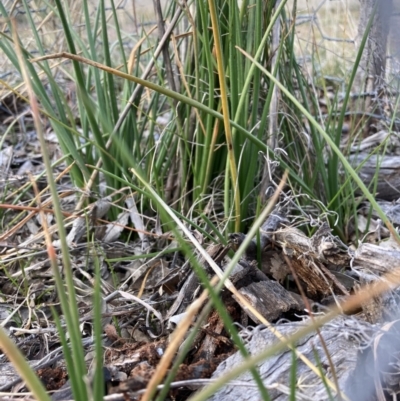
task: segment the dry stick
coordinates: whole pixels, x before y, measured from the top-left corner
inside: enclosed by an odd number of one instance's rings
[[[271,100],[271,103],[269,115],[269,132],[267,146],[274,151],[277,145],[278,119],[278,104],[280,93],[279,88],[274,84]],[[273,55],[271,63],[271,71],[276,70],[276,79],[279,80],[279,71],[277,67],[277,57],[279,52],[280,40],[280,33],[281,25],[280,18],[277,18],[274,24],[272,32],[272,47]],[[265,203],[267,189],[271,183],[269,159],[264,160],[264,164],[263,174],[260,187],[260,193],[261,201]],[[282,0],[277,0],[275,4],[275,9],[279,8],[279,6]]]
[[[170,57],[169,53],[168,46],[162,46],[162,50],[165,66],[167,78],[171,89],[175,92],[177,91]],[[165,34],[165,27],[160,0],[153,0],[154,7],[157,18],[157,22],[158,30],[159,40],[162,41]]]
[[[142,73],[141,79],[145,80],[150,73],[154,65],[155,61],[160,54],[164,46],[172,32],[180,16],[182,9],[178,8],[164,36],[157,47],[152,58],[143,74]],[[142,85],[137,85],[134,91],[129,99],[116,124],[105,146],[105,150],[108,150],[111,145],[114,136],[120,128],[128,113],[130,109],[134,104],[142,89]],[[95,168],[86,186],[86,189],[89,193],[94,183],[98,173],[98,169],[102,166],[102,158],[99,158]],[[81,209],[88,195],[83,194],[77,205],[75,210],[78,211]]]
[[[166,42],[162,49],[163,56],[166,73],[169,84],[171,90],[177,93],[177,86],[175,80],[171,61],[168,46]],[[165,26],[161,7],[160,0],[153,0],[154,7],[157,18],[158,34],[161,41],[165,35]],[[178,102],[176,99],[172,99],[172,103],[174,107],[175,111],[178,132],[183,133],[183,123],[178,110]],[[179,156],[179,165],[177,182],[178,188],[182,186],[182,177],[184,170],[184,158]],[[172,192],[173,196],[169,195],[169,191],[166,191],[166,199],[171,199],[172,203],[176,202],[180,191],[176,189]],[[179,141],[179,147],[180,151],[183,155],[185,151],[182,141]],[[185,202],[186,198],[182,198],[182,202]],[[181,13],[181,8],[179,6],[178,11],[179,9]]]

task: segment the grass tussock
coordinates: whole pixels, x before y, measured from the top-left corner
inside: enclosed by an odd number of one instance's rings
[[[370,201],[369,219],[373,209],[394,236],[398,236],[375,198],[379,171],[368,184],[359,177],[362,165],[354,166],[348,158],[353,140],[362,134],[362,122],[345,114],[351,106],[351,90],[368,33],[368,25],[352,63],[333,64],[329,49],[317,43],[328,34],[317,24],[309,34],[299,22],[305,9],[295,1],[265,2],[260,0],[192,2],[184,5],[169,1],[153,26],[139,23],[135,14],[135,30],[131,30],[116,2],[40,2],[40,6],[24,0],[15,8],[8,3],[0,3],[2,18],[0,46],[5,62],[16,72],[11,79],[0,78],[4,88],[2,102],[28,118],[8,120],[0,144],[14,146],[34,130],[32,143],[26,140],[25,149],[40,159],[24,182],[7,181],[0,195],[9,212],[1,211],[2,240],[21,239],[18,251],[7,252],[1,262],[4,274],[17,296],[28,300],[32,293],[32,271],[46,269],[46,283],[34,302],[35,320],[40,327],[39,309],[43,313],[61,345],[74,400],[100,400],[104,395],[104,329],[111,322],[116,328],[111,337],[122,342],[125,321],[118,319],[118,312],[140,305],[147,309],[147,318],[137,309],[135,317],[153,338],[163,337],[163,317],[149,298],[157,284],[160,296],[167,294],[166,277],[153,278],[167,265],[183,268],[189,263],[204,291],[186,312],[147,383],[142,400],[167,399],[171,384],[189,355],[192,345],[210,311],[216,309],[230,340],[247,360],[234,374],[250,371],[263,400],[270,400],[269,391],[255,366],[280,348],[289,347],[294,355],[289,385],[292,400],[296,399],[296,340],[340,314],[339,307],[289,339],[278,336],[280,344],[251,359],[230,310],[222,301],[225,287],[266,326],[272,326],[231,283],[231,274],[254,237],[260,244],[260,228],[277,203],[286,213],[291,226],[311,237],[324,222],[344,244],[362,238],[356,223],[351,231],[348,225],[363,201]],[[37,400],[50,398],[20,354],[0,330],[0,344]],[[243,243],[223,270],[205,250],[207,245],[226,246],[235,231],[249,234]],[[354,36],[354,22],[348,14],[337,13],[339,20],[334,35],[345,43],[339,57],[347,60],[355,51],[347,36]],[[88,371],[83,343],[86,331],[81,311],[89,312],[93,351],[92,365]],[[328,395],[338,391],[337,379],[327,380],[316,357],[314,362],[307,361],[323,382]],[[194,397],[204,401],[228,380],[228,376]],[[330,75],[341,75],[341,85],[331,88]],[[84,246],[84,267],[75,252]],[[365,301],[364,291],[348,308]],[[48,250],[44,259],[33,243]],[[345,128],[350,127],[351,133],[344,147]],[[298,38],[304,35],[311,39],[305,46]],[[169,299],[160,306],[166,314],[170,303]],[[321,23],[332,15],[320,13]],[[24,324],[16,317],[12,320],[20,327]],[[38,230],[29,226],[34,220]],[[212,280],[210,272],[220,277]],[[211,269],[207,273],[202,261]],[[31,260],[39,265],[32,269]],[[258,268],[262,265],[259,251]],[[157,393],[157,384],[164,387]]]

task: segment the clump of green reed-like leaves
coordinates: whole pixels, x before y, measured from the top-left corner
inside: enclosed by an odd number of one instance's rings
[[[261,72],[239,49],[256,56],[261,65],[273,72],[291,93],[300,92],[299,102],[308,110],[315,108],[316,101],[295,60],[293,25],[288,24],[283,1],[276,11],[271,3],[243,1],[240,5],[217,2],[213,14],[206,2],[196,2],[181,11],[176,2],[171,2],[165,16],[176,23],[183,35],[168,39],[168,51],[151,55],[155,38],[151,35],[136,48],[135,58],[127,56],[126,39],[133,40],[132,35],[124,38],[115,7],[107,11],[102,1],[97,9],[91,9],[88,2],[81,3],[85,31],[73,21],[69,8],[57,1],[53,9],[55,24],[63,33],[68,51],[135,77],[142,76],[141,66],[154,62],[155,74],[146,81],[162,87],[148,92],[136,81],[121,79],[106,71],[72,60],[78,110],[72,110],[61,85],[55,77],[60,59],[28,64],[35,93],[57,136],[68,163],[75,162],[70,174],[77,186],[83,188],[88,181],[95,194],[99,192],[98,169],[102,171],[109,194],[126,185],[130,165],[122,158],[113,138],[118,139],[132,154],[136,163],[141,165],[147,179],[170,205],[184,215],[199,216],[212,205],[222,205],[211,213],[222,217],[214,220],[221,232],[245,230],[255,213],[266,154],[271,161],[278,160],[290,173],[290,183],[294,191],[328,203],[338,191],[339,180],[331,190],[333,179],[327,177],[323,150],[326,142],[311,128],[311,143],[301,133],[303,116],[292,99],[281,93],[276,117],[270,114],[275,84],[263,76]],[[23,2],[35,44],[23,52],[27,60],[33,59],[32,48],[42,56],[48,54],[27,3]],[[286,158],[266,146],[268,129],[272,118],[277,120],[276,145],[287,152]],[[0,45],[8,58],[19,68],[12,41],[5,38]],[[280,21],[281,39],[276,48],[271,45],[272,27]],[[118,34],[112,44],[108,35],[109,20]],[[171,64],[175,74],[173,79],[165,73],[167,64]],[[161,127],[157,121],[158,116],[167,116],[167,123]],[[2,7],[1,12],[7,17],[7,11]],[[112,208],[110,218],[117,213]],[[214,13],[217,23],[211,22]],[[142,53],[148,46],[151,51]],[[147,200],[143,198],[145,210]]]
[[[60,55],[52,61],[44,59],[32,64],[31,59],[49,54],[28,3],[24,0],[23,4],[34,41],[29,48],[20,43],[23,62],[18,58],[15,40],[3,33],[0,47],[18,71],[22,72],[22,64],[26,65],[33,92],[56,134],[68,164],[75,163],[70,174],[76,186],[82,188],[89,182],[93,192],[100,193],[98,172],[102,173],[109,193],[127,186],[142,194],[144,211],[151,202],[158,206],[165,227],[172,230],[201,278],[235,343],[245,356],[246,351],[218,296],[197,264],[192,252],[173,223],[176,216],[196,224],[186,216],[202,216],[199,229],[212,228],[211,238],[221,240],[229,231],[246,229],[255,213],[264,159],[259,153],[279,161],[282,168],[288,169],[292,191],[308,195],[300,199],[300,207],[307,205],[308,199],[324,202],[329,210],[343,216],[355,182],[370,201],[374,200],[338,148],[344,111],[336,125],[322,127],[312,114],[318,104],[296,61],[294,50],[294,28],[287,22],[284,0],[276,10],[272,3],[259,0],[227,3],[197,1],[180,11],[178,3],[171,2],[165,17],[180,22],[181,35],[169,39],[168,51],[161,56],[153,53],[155,38],[150,36],[137,47],[133,64],[124,42],[132,36],[124,37],[113,0],[109,11],[101,0],[97,9],[91,9],[89,2],[81,2],[85,30],[75,25],[68,6],[58,0],[45,6],[54,13],[53,22],[65,38],[67,51],[73,55],[79,54],[93,63],[72,56],[72,69],[61,68],[58,64],[65,55]],[[60,230],[68,295],[64,291],[62,278],[56,275],[57,286],[69,335],[74,361],[70,357],[66,336],[62,336],[70,378],[76,399],[85,400],[90,398],[84,383],[85,368],[70,266],[64,232]],[[100,288],[97,283],[95,295],[97,370],[95,399],[101,399],[101,356]],[[77,110],[73,111],[55,71],[73,77],[76,88]],[[281,156],[273,149],[268,149],[266,135],[272,117],[277,119],[279,146],[284,148],[287,156]],[[276,21],[280,21],[281,39],[276,48],[272,48],[271,33]],[[275,85],[281,92],[277,116],[270,115]],[[154,62],[155,74],[142,80],[138,79],[143,73],[141,66]],[[25,378],[30,388],[37,388],[36,397],[46,399],[28,370]],[[252,372],[264,399],[268,399],[268,394],[253,364]],[[310,122],[309,140],[299,134],[304,117]],[[223,200],[221,209],[213,208],[208,215],[203,213],[213,205],[214,196]],[[111,43],[108,30],[110,18],[117,34],[115,42]],[[340,163],[351,178],[343,183],[338,174]],[[169,58],[175,74],[173,79],[166,72],[167,61],[165,57]],[[168,115],[168,121],[162,127],[157,120],[160,115]],[[337,232],[343,237],[343,222],[339,221]],[[9,15],[1,2],[0,10],[5,19]],[[331,149],[327,161],[324,150],[328,143]],[[57,221],[62,228],[62,216],[58,212]],[[57,195],[53,187],[52,193],[55,206]],[[48,165],[47,175],[51,177],[51,169]],[[166,389],[158,398],[166,396]]]

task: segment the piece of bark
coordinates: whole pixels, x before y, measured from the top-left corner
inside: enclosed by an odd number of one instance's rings
[[[308,237],[298,229],[290,227],[277,230],[274,237],[276,243],[282,247],[284,253],[288,255],[288,259],[296,275],[304,285],[304,289],[307,295],[313,298],[323,298],[329,296],[333,293],[341,295],[349,295],[346,287],[339,281],[337,277],[330,272],[325,265],[348,266],[350,259],[347,248],[342,244],[331,234],[329,226],[323,224],[311,238]]]
[[[323,235],[321,240],[314,239],[315,234],[313,237],[309,238],[299,230],[294,228],[286,228],[277,230],[275,237],[276,243],[281,246],[286,254],[293,258],[300,259],[306,257],[323,263],[323,265],[331,270],[334,268],[348,268],[352,266],[353,270],[376,276],[391,271],[399,266],[400,258],[400,250],[386,248],[382,246],[366,243],[360,244],[357,250],[353,251],[342,244],[338,244],[337,239],[327,232]]]
[[[277,282],[267,279],[268,280],[252,283],[239,289],[239,293],[244,296],[255,309],[265,318],[269,321],[274,321],[280,317],[285,313],[289,311],[298,312],[304,311],[304,304],[301,299],[297,294],[288,291],[281,285]],[[262,323],[245,305],[241,305],[246,314],[255,322],[258,324]],[[240,301],[233,296],[238,302],[240,305]]]
[[[282,213],[275,212],[266,220],[261,231],[261,269],[268,275],[273,277],[278,281],[282,282],[288,274],[292,274],[291,267],[299,279],[307,296],[317,300],[334,294],[341,295],[349,295],[346,287],[337,276],[330,272],[327,266],[332,265],[337,269],[348,267],[350,262],[350,258],[347,247],[331,234],[331,229],[327,224],[323,224],[310,239],[299,229],[283,225],[288,222]],[[253,261],[257,259],[257,246],[256,239],[253,239],[246,250],[245,259]],[[230,237],[237,248],[244,240],[246,236],[240,233],[235,233]],[[264,249],[268,244],[275,245],[274,251]],[[265,310],[266,316],[277,316]],[[284,306],[281,311],[278,307],[278,314],[286,311]],[[281,255],[282,251],[288,258],[287,260]],[[288,266],[288,259],[291,266]],[[288,309],[293,308],[288,305]]]
[[[390,27],[390,21],[393,11],[393,0],[361,0],[357,42],[360,44],[366,32],[368,36],[365,46],[362,50],[362,56],[357,71],[355,79],[355,84],[356,88],[369,94],[358,107],[366,112],[365,120],[358,123],[360,126],[364,126],[364,137],[370,134],[372,126],[376,121],[376,119],[368,117],[368,113],[383,115],[384,111],[382,106],[383,100],[383,89],[386,71],[386,64],[387,44]],[[373,19],[368,32],[366,30],[371,18]]]
[[[295,273],[303,285],[305,293],[312,299],[319,299],[332,295],[330,294],[349,295],[348,291],[330,271],[321,264],[317,259],[313,260],[307,256],[302,258],[291,258],[290,262],[293,268]]]
[[[331,234],[331,230],[327,224],[323,224],[311,238],[307,237],[303,232],[296,228],[290,227],[280,229],[275,232],[274,239],[276,244],[280,245],[286,254],[290,256],[295,256],[298,258],[303,256],[307,256],[315,260],[318,260],[323,263],[339,267],[348,267],[350,260],[347,246],[342,243],[335,237]]]
[[[354,258],[352,263],[353,269],[361,273],[368,275],[374,276],[383,274],[398,268],[400,264],[400,250],[389,249],[373,244],[364,243],[360,245],[354,253]]]
[[[300,312],[304,310],[305,306],[300,296],[294,293],[287,291],[281,284],[276,281],[271,280],[260,270],[253,263],[249,263],[243,259],[236,267],[230,279],[241,295],[243,295],[247,300],[263,317],[269,321],[274,321],[280,317],[285,313],[290,311],[295,312]],[[240,301],[236,296],[232,297],[238,302],[242,309],[251,319],[257,323],[262,323],[248,308],[245,304]]]

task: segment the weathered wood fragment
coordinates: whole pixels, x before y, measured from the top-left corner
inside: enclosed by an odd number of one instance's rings
[[[358,378],[356,370],[358,351],[361,345],[368,341],[370,335],[377,329],[367,323],[349,317],[339,318],[321,328],[320,332],[328,350],[342,394],[351,395],[351,400],[368,400],[368,398],[358,398],[360,389],[354,387],[354,382]],[[261,377],[269,392],[271,399],[278,401],[286,401],[290,392],[290,377],[293,360],[292,351],[286,350],[273,356],[258,366]],[[299,378],[296,383],[296,400],[317,400],[322,401],[330,399],[323,381],[314,373],[310,370],[302,360],[297,359],[297,368],[296,377]],[[260,394],[251,374],[247,372],[236,379],[243,382],[243,386],[237,385],[233,386],[227,385],[211,397],[210,401],[222,400],[227,401],[235,401],[239,400],[254,401],[260,400]],[[322,346],[320,336],[313,333],[303,338],[296,346],[298,351],[319,367],[330,381],[334,382],[329,360]],[[277,343],[276,337],[268,329],[260,327],[252,332],[246,346],[251,355],[258,355],[267,348]],[[237,352],[219,365],[212,378],[220,377],[242,363],[243,357]],[[294,323],[279,324],[274,327],[283,335],[289,336],[308,323]],[[369,392],[373,394],[373,381],[369,377],[369,382],[365,383],[363,395],[368,387]],[[331,393],[334,397],[338,394],[330,388]],[[315,359],[315,353],[318,353],[319,363]]]

